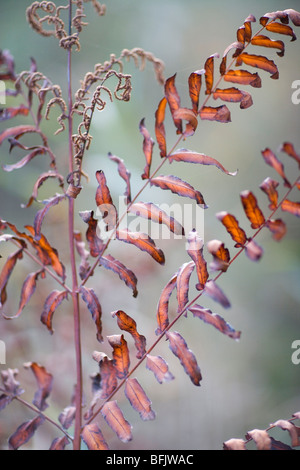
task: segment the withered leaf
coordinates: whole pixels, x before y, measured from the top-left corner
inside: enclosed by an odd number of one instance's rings
[[[194,261],[192,261],[182,265],[178,272],[177,277],[177,285],[176,283],[177,291],[178,313],[183,311],[187,303],[188,303],[189,283],[191,275],[195,267]]]
[[[29,242],[36,251],[38,257],[42,263],[46,266],[51,265],[55,272],[64,280],[65,278],[65,269],[62,263],[59,258],[57,250],[55,248],[51,247],[48,241],[44,235],[41,235],[41,239],[37,241],[33,237],[35,233],[34,227],[27,225],[24,227],[29,231],[30,235],[23,233],[19,232],[16,227],[12,224],[8,222],[3,221],[17,236]]]
[[[109,398],[116,388],[118,383],[117,378],[117,371],[114,366],[114,360],[109,359],[107,355],[103,354],[99,363],[100,371],[100,375],[101,379],[100,384],[101,393],[99,398],[104,399]]]
[[[223,272],[226,272],[229,266],[230,259],[230,255],[229,251],[226,247],[225,249],[224,243],[218,240],[210,240],[207,244],[207,248],[210,253],[212,254],[213,258],[213,262],[210,263],[210,268],[215,271],[219,270]]]
[[[249,241],[248,242],[245,246],[245,252],[249,259],[253,260],[251,261],[256,261],[260,260],[263,254],[263,250],[261,246],[259,246],[253,239]]]
[[[200,118],[203,120],[218,121],[216,122],[226,123],[231,122],[231,115],[229,110],[227,106],[225,105],[220,105],[222,106],[215,107],[207,106],[203,106],[199,111]]]
[[[117,310],[119,311],[112,312],[112,316],[117,318],[118,327],[123,330],[129,333],[133,337],[137,351],[136,358],[141,359],[146,352],[146,338],[138,333],[137,329],[137,325],[134,319],[133,319],[122,310]]]
[[[65,281],[65,268],[63,264],[60,260],[57,250],[50,245],[46,237],[42,233],[39,240],[34,240],[33,245],[37,250],[38,255],[43,263],[46,265],[51,265],[55,272]],[[30,233],[33,237],[35,235],[35,231],[34,227],[26,225],[25,227]]]
[[[76,407],[74,406],[68,406],[61,412],[58,418],[60,422],[64,429],[69,429],[73,423],[73,422],[75,418],[76,411]]]
[[[117,239],[133,245],[137,247],[141,250],[146,252],[157,262],[162,265],[165,263],[165,258],[164,254],[161,249],[157,248],[154,241],[147,234],[143,233],[136,232],[132,232],[127,229],[120,229],[116,231],[116,237]]]
[[[186,182],[175,176],[168,175],[166,176],[159,176],[151,179],[150,184],[159,187],[164,190],[171,190],[173,193],[183,197],[187,197],[196,200],[197,204],[202,205],[202,204],[206,206],[203,196],[200,191],[195,190],[190,184]]]
[[[179,162],[185,162],[204,165],[211,165],[215,166],[220,170],[228,175],[235,176],[238,172],[231,173],[223,167],[223,165],[217,160],[204,154],[184,149],[181,149],[171,154],[168,158],[170,162],[176,161]]]
[[[247,238],[246,234],[243,229],[239,226],[239,224],[237,220],[233,215],[228,213],[228,212],[223,211],[218,213],[217,212],[216,216],[222,223],[225,227],[227,231],[231,236],[234,241],[236,242],[235,247],[240,247],[244,246],[247,240]]]
[[[266,28],[267,30],[278,34],[282,34],[284,35],[291,36],[292,39],[290,40],[292,41],[296,40],[296,36],[292,28],[289,26],[288,25],[276,22],[273,22],[268,24],[267,23]]]
[[[104,418],[107,423],[116,434],[119,439],[123,442],[126,443],[132,440],[132,428],[130,424],[125,419],[121,410],[118,405],[116,401],[110,401],[105,403],[101,411]]]
[[[277,207],[278,199],[278,193],[276,188],[280,185],[279,184],[278,182],[269,177],[267,177],[261,184],[259,187],[268,197],[270,202],[269,207],[269,209],[273,211]]]
[[[57,250],[50,245],[45,235],[40,234],[40,240],[35,240],[26,237],[32,244],[37,251],[39,257],[42,262],[46,265],[51,265],[54,270],[58,276],[65,280],[65,268],[63,264],[60,260]],[[35,229],[29,225],[25,225],[25,227],[33,237],[35,234]]]
[[[108,189],[106,178],[103,171],[100,170],[96,172],[96,178],[98,182],[98,186],[96,192],[95,201],[96,199],[96,204],[102,215],[103,219],[106,224],[108,232],[109,231],[115,228],[117,221],[117,211],[113,203],[109,188]]]
[[[155,412],[152,410],[151,405],[152,404],[142,387],[136,378],[127,378],[125,386],[125,394],[131,405],[139,414],[142,420],[146,421],[155,419]]]
[[[6,261],[2,269],[0,276],[0,306],[3,306],[7,299],[6,288],[10,277],[17,262],[17,260],[19,260],[23,258],[23,248],[22,248],[17,251],[9,256]]]
[[[52,335],[54,331],[52,326],[52,322],[53,316],[56,310],[63,300],[67,298],[68,294],[66,290],[61,292],[57,290],[54,290],[54,291],[50,293],[45,302],[43,310],[41,317],[41,322],[47,327]]]
[[[257,229],[261,227],[265,222],[265,218],[260,208],[259,208],[257,200],[255,196],[251,191],[245,190],[240,193],[242,204],[246,215],[250,222],[253,229]]]
[[[49,449],[51,451],[61,451],[65,450],[65,447],[70,444],[70,442],[66,435],[61,438],[58,438],[54,439]]]
[[[271,439],[267,431],[258,429],[254,429],[250,431],[249,431],[246,436],[246,440],[250,438],[254,440],[255,444],[256,444],[257,450],[270,450],[271,448]]]
[[[116,374],[119,379],[126,377],[129,371],[130,362],[130,358],[129,351],[126,340],[125,340],[123,335],[112,335],[107,337],[109,343],[113,349],[113,363],[116,370]]]
[[[174,118],[177,119],[186,120],[188,121],[186,125],[185,131],[183,132],[183,136],[186,137],[192,136],[197,128],[198,124],[197,114],[192,110],[187,108],[178,108],[174,113]]]
[[[43,155],[47,152],[46,151],[45,147],[40,146],[28,154],[26,155],[20,160],[14,164],[6,164],[2,166],[3,170],[7,172],[10,172],[14,170],[23,168],[25,166],[37,156],[39,155]]]
[[[199,283],[196,287],[199,290],[203,289],[209,277],[207,269],[207,264],[203,256],[203,240],[199,236],[196,230],[192,230],[189,234],[187,239],[188,245],[187,252],[195,264]]]
[[[214,77],[214,60],[215,58],[219,58],[219,54],[215,53],[210,56],[206,61],[204,66],[205,72],[205,79],[206,87],[205,94],[207,95],[211,94],[213,85]]]
[[[300,26],[300,12],[297,11],[293,9],[286,9],[282,12],[287,15],[288,15],[289,18],[295,26]]]
[[[280,50],[281,51],[276,53],[281,57],[284,56],[285,46],[283,41],[279,40],[273,40],[268,37],[264,35],[257,35],[252,38],[251,43],[253,45],[271,48],[275,48]]]
[[[279,160],[271,149],[267,148],[261,152],[265,162],[273,168],[282,178],[285,186],[290,188],[292,186],[291,185],[286,176],[284,170],[284,166],[280,160],[279,162]]]
[[[83,286],[81,286],[80,291],[82,298],[86,304],[89,310],[96,325],[97,331],[97,339],[100,343],[101,342],[103,341],[102,332],[102,309],[99,301],[97,296],[95,292],[92,288],[87,288]]]
[[[160,356],[153,356],[148,354],[147,357],[146,363],[146,367],[147,369],[152,371],[154,374],[157,380],[160,384],[170,381],[174,379],[174,376],[170,373],[168,365],[164,359]]]
[[[188,347],[183,337],[177,332],[171,332],[166,332],[166,336],[169,341],[169,346],[174,355],[179,359],[186,373],[190,378],[194,385],[199,386],[202,379],[202,376],[194,354]]]
[[[136,297],[138,293],[137,288],[137,279],[134,273],[123,265],[120,261],[116,260],[113,256],[109,255],[101,256],[99,264],[107,269],[111,270],[117,274],[118,274],[119,278],[124,281],[127,286],[131,288],[133,292],[133,296]]]
[[[49,396],[52,390],[53,380],[53,376],[44,367],[34,362],[24,364],[25,369],[31,369],[37,381],[38,385],[38,389],[34,396],[33,403],[40,411],[44,411],[48,406],[46,400]]]
[[[266,58],[265,56],[250,54],[243,52],[238,57],[236,61],[237,66],[244,64],[261,69],[270,73],[271,74],[270,78],[274,79],[278,79],[279,78],[279,74],[278,69],[275,63],[271,60]]]
[[[240,451],[247,450],[246,447],[246,443],[244,440],[240,439],[231,439],[223,443],[223,449],[226,450],[233,451],[237,450]]]
[[[177,274],[175,274],[170,280],[164,288],[161,293],[158,304],[157,309],[156,315],[158,327],[155,332],[157,336],[158,335],[162,334],[169,324],[169,302],[171,295],[177,284]]]
[[[191,73],[188,79],[189,93],[191,99],[193,112],[197,114],[198,113],[199,101],[199,97],[201,89],[202,81],[202,76],[205,72],[205,69],[202,69]]]
[[[51,171],[44,173],[43,173],[39,176],[33,188],[32,194],[27,204],[21,206],[27,208],[31,206],[33,202],[37,200],[38,192],[39,189],[46,180],[50,178],[57,178],[59,181],[61,186],[62,185],[64,180],[63,176],[55,172],[49,172]]]
[[[166,80],[165,85],[165,97],[167,100],[175,126],[177,130],[177,134],[182,134],[182,123],[181,119],[176,119],[174,116],[174,112],[178,109],[180,108],[180,97],[176,88],[175,83],[176,74]]]
[[[39,415],[33,419],[24,423],[18,427],[14,434],[10,437],[8,442],[10,450],[17,450],[31,439],[38,428],[44,423],[45,419],[43,416]]]
[[[217,302],[221,304],[224,308],[228,308],[231,306],[230,303],[228,299],[221,289],[216,283],[215,281],[211,280],[206,282],[206,284],[204,288],[204,292],[210,297]]]
[[[241,37],[240,31],[244,32],[244,28],[242,26],[237,32],[237,38],[238,40],[232,43],[225,49],[219,69],[220,73],[222,76],[226,74],[227,70],[227,57],[229,52],[233,49],[235,49],[235,51],[232,57],[236,57],[237,56],[241,53],[245,46],[244,45],[245,40],[244,39],[244,34]]]
[[[17,312],[14,316],[8,317],[5,316],[6,319],[11,319],[16,318],[20,316],[23,310],[30,300],[36,289],[36,285],[38,278],[40,275],[44,276],[44,271],[42,270],[37,272],[31,273],[27,276],[22,286],[19,308]]]
[[[84,211],[79,213],[83,221],[88,224],[88,228],[86,232],[86,237],[89,247],[90,253],[92,257],[97,257],[101,254],[104,247],[104,243],[98,234],[98,221],[94,217],[94,211]]]
[[[243,109],[249,108],[253,103],[251,95],[247,92],[238,89],[234,87],[223,89],[217,88],[213,93],[214,100],[215,99],[220,99],[227,102],[240,102],[240,108]]]
[[[300,445],[300,427],[297,426],[293,423],[289,421],[285,420],[277,420],[276,422],[272,424],[272,426],[276,426],[281,428],[282,430],[286,430],[290,433],[291,443],[292,447],[296,447]]]
[[[142,175],[142,179],[149,179],[150,175],[150,171],[152,160],[154,141],[151,137],[149,132],[145,126],[145,119],[141,119],[139,126],[139,129],[143,137],[144,137],[143,142],[143,150],[145,157],[146,161],[146,165],[144,169],[144,173]]]
[[[260,77],[259,77],[258,73],[252,73],[248,71],[240,69],[241,70],[229,70],[224,74],[223,79],[226,81],[243,85],[249,85],[255,88],[259,88],[262,86]]]
[[[155,114],[155,130],[156,138],[160,151],[160,155],[163,159],[167,154],[166,138],[165,133],[165,128],[164,124],[165,116],[165,112],[167,101],[167,100],[164,96],[159,103],[159,104]]]
[[[288,142],[284,142],[282,145],[280,150],[284,152],[291,157],[297,161],[299,165],[299,169],[300,167],[300,155],[296,152],[294,147],[292,143]]]
[[[109,450],[108,444],[107,444],[99,427],[96,423],[92,423],[84,426],[82,432],[81,436],[88,448],[88,450]]]
[[[284,211],[288,212],[298,217],[300,217],[300,202],[294,202],[287,199],[286,199],[282,202],[281,207],[281,209]]]
[[[0,145],[2,144],[4,140],[9,138],[11,137],[15,137],[20,136],[26,133],[39,133],[35,126],[25,125],[22,125],[18,126],[6,129],[2,132],[0,134]]]
[[[236,330],[223,319],[219,314],[213,313],[210,309],[202,307],[196,303],[188,309],[193,315],[195,317],[199,318],[205,322],[213,326],[222,333],[235,340],[240,340],[241,332]]]
[[[280,21],[284,24],[288,24],[289,20],[288,15],[288,10],[281,11],[279,10],[275,12],[269,12],[264,14],[260,19],[260,24],[264,27],[266,26],[268,22],[273,23],[276,19],[280,19]]]
[[[128,205],[131,201],[131,189],[130,180],[131,174],[124,164],[124,160],[110,153],[108,153],[109,158],[113,161],[117,163],[118,167],[118,172],[121,177],[125,182],[126,184],[126,188],[125,195]]]
[[[138,216],[142,217],[157,223],[166,225],[170,231],[177,235],[184,235],[184,229],[181,224],[156,205],[152,203],[136,202],[129,206],[128,212],[133,213]]]
[[[285,235],[287,231],[286,225],[281,219],[277,219],[275,220],[268,220],[266,224],[266,225],[272,233],[273,234],[272,237],[275,241],[280,241]]]

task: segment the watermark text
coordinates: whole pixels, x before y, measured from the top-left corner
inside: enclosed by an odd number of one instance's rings
[[[291,346],[291,347],[294,351],[292,354],[291,359],[293,364],[295,365],[299,365],[300,363],[300,339],[298,340],[294,340]]]
[[[300,80],[294,80],[292,83],[291,88],[296,90],[292,93],[291,99],[293,104],[297,105],[300,104]]]
[[[0,365],[5,365],[6,363],[6,346],[4,341],[0,340]]]

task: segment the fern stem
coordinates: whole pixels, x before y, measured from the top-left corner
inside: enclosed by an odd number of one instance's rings
[[[75,200],[71,197],[69,197],[68,225],[70,260],[72,275],[72,297],[73,307],[74,329],[75,354],[76,360],[76,376],[77,380],[76,384],[75,403],[76,410],[75,415],[75,425],[73,447],[74,450],[80,450],[81,446],[82,403],[83,388],[82,369],[81,333],[80,322],[80,310],[79,305],[78,282],[75,255],[74,226],[74,208]],[[68,130],[69,156],[69,172],[73,173],[73,147],[72,143],[73,125],[72,109],[73,105],[72,90],[72,50],[70,46],[68,50]],[[69,0],[69,33],[71,36],[72,22],[72,0]]]

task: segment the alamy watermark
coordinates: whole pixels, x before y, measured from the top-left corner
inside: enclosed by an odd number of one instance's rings
[[[200,238],[204,241],[204,207],[201,205],[188,203],[186,204],[179,204],[175,203],[171,205],[166,203],[152,205],[140,203],[133,204],[129,210],[127,210],[126,198],[122,196],[119,199],[118,209],[114,205],[104,204],[97,207],[96,214],[99,218],[97,226],[97,235],[104,241],[117,238],[125,241],[132,233],[136,233],[148,235],[154,241],[158,240],[183,239],[190,231],[195,230]],[[125,214],[118,219],[118,214]],[[116,235],[116,226],[118,229],[118,235]]]
[[[296,90],[292,93],[291,99],[293,104],[297,105],[300,104],[300,80],[294,80],[292,83],[291,88]]]
[[[292,363],[295,365],[299,365],[300,363],[300,340],[294,340],[291,346],[291,348],[295,350],[292,354],[291,359]]]
[[[6,103],[6,86],[4,81],[0,80],[0,105],[5,105]]]
[[[6,345],[4,341],[0,340],[0,365],[5,365],[6,363]]]

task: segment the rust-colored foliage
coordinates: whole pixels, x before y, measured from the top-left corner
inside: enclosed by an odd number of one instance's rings
[[[148,354],[147,356],[146,367],[153,372],[157,380],[160,384],[164,382],[167,382],[174,379],[174,376],[170,373],[168,365],[164,359],[160,356],[153,356]]]
[[[101,412],[104,418],[107,423],[116,434],[119,439],[123,442],[126,443],[132,440],[132,430],[131,426],[125,418],[123,414],[116,401],[108,401],[103,407]]]
[[[130,365],[130,356],[129,351],[126,340],[125,340],[123,335],[114,335],[106,337],[113,349],[113,358],[114,366],[116,370],[116,374],[119,379],[125,378],[128,374]]]
[[[250,191],[244,191],[240,194],[243,206],[243,207],[247,217],[251,223],[251,227],[254,229],[258,229],[259,228],[265,223],[265,219],[263,214],[261,210],[258,205],[257,200],[254,194]]]
[[[49,396],[52,390],[53,380],[53,376],[42,366],[36,363],[29,363],[24,365],[25,368],[31,369],[37,381],[38,385],[38,389],[34,397],[33,403],[39,410],[44,411],[48,406],[46,400]]]
[[[118,274],[119,278],[124,281],[126,285],[132,289],[134,298],[138,295],[137,286],[138,281],[135,275],[132,271],[125,267],[126,266],[109,254],[100,258],[100,265]]]
[[[166,175],[168,176],[163,175],[158,177],[152,178],[150,184],[161,188],[162,189],[167,189],[178,195],[183,197],[187,197],[195,200],[199,204],[205,204],[205,200],[204,202],[203,196],[200,191],[196,190],[188,183],[182,180],[178,177],[171,175]]]
[[[102,309],[98,298],[94,290],[94,289],[82,286],[80,290],[81,295],[89,310],[96,325],[97,331],[97,338],[99,342],[103,342],[102,331]]]
[[[174,355],[178,358],[184,369],[194,385],[199,386],[202,379],[202,376],[194,354],[188,347],[183,337],[177,332],[167,332],[166,336],[169,341],[170,348]]]
[[[145,392],[139,383],[136,378],[132,379],[128,378],[126,381],[125,390],[125,394],[129,401],[131,405],[139,414],[142,420],[146,421],[155,419],[155,412],[151,408],[151,402],[147,396]]]
[[[170,231],[178,235],[184,235],[184,229],[180,223],[176,221],[173,217],[171,217],[164,211],[154,204],[152,203],[138,202],[131,204],[129,208],[129,212],[147,219],[157,223],[166,225]]]
[[[300,418],[300,413],[298,412],[293,414],[292,418],[288,420],[284,419],[280,419],[270,425],[267,429],[254,429],[247,432],[244,439],[230,439],[223,443],[224,450],[248,450],[247,445],[251,441],[255,442],[256,450],[296,450],[293,448],[300,446],[300,427],[295,424],[294,421]],[[287,430],[289,434],[291,444],[290,446],[280,441],[274,439],[271,434],[273,429],[278,428],[284,431]]]
[[[151,137],[149,132],[146,127],[144,121],[144,119],[142,119],[139,125],[139,128],[141,133],[144,138],[143,141],[143,150],[145,157],[146,161],[146,165],[144,169],[144,172],[142,176],[142,179],[149,179],[152,160],[154,141]]]
[[[82,438],[89,450],[109,450],[109,448],[98,425],[94,423],[89,425],[84,426],[82,433]]]
[[[194,229],[188,236],[188,247],[187,252],[192,259],[195,264],[199,282],[199,285],[196,287],[200,290],[204,288],[209,276],[207,269],[207,264],[203,256],[203,241]]]
[[[212,167],[211,171],[220,170],[224,177],[237,176],[237,171],[229,171],[226,164],[204,153],[180,146],[196,133],[202,120],[229,124],[231,120],[230,106],[238,104],[243,111],[254,105],[249,89],[262,87],[261,73],[267,72],[272,79],[279,79],[279,68],[273,59],[255,52],[265,49],[282,58],[286,52],[284,40],[269,37],[269,33],[278,34],[295,42],[296,36],[292,26],[300,26],[300,13],[290,9],[268,13],[261,17],[259,31],[254,33],[255,16],[249,15],[236,32],[236,40],[226,47],[223,54],[214,53],[205,60],[204,67],[189,74],[186,84],[187,105],[176,84],[176,73],[165,80],[161,60],[140,48],[124,49],[118,59],[113,53],[109,61],[99,64],[80,81],[80,87],[73,97],[71,83],[71,54],[80,51],[80,35],[85,25],[85,4],[91,2],[97,14],[103,17],[106,7],[95,0],[70,0],[66,6],[57,6],[52,2],[34,2],[27,10],[27,19],[32,28],[43,37],[55,37],[68,55],[68,99],[64,99],[64,92],[39,71],[35,60],[31,59],[29,70],[16,74],[13,56],[7,51],[0,51],[0,80],[12,83],[15,89],[6,92],[11,99],[17,98],[17,103],[0,110],[0,122],[33,118],[33,122],[8,127],[0,133],[0,147],[6,140],[10,145],[10,155],[16,150],[23,155],[16,162],[4,163],[2,167],[5,172],[20,170],[40,156],[48,166],[35,180],[31,194],[23,208],[37,208],[32,225],[26,224],[22,233],[13,223],[0,219],[0,242],[15,246],[4,262],[0,274],[0,307],[4,310],[8,304],[10,280],[15,268],[28,257],[37,267],[25,273],[19,297],[19,305],[11,317],[2,312],[4,319],[18,318],[29,304],[41,281],[50,278],[59,285],[45,295],[40,321],[53,334],[53,316],[60,306],[60,317],[73,309],[74,337],[76,360],[76,383],[72,400],[60,413],[56,422],[45,413],[53,385],[54,375],[36,362],[27,362],[24,366],[32,371],[37,383],[32,405],[19,398],[23,391],[18,380],[18,369],[1,370],[0,411],[17,400],[35,413],[36,417],[20,425],[8,440],[9,449],[18,449],[27,443],[45,421],[55,425],[63,435],[52,440],[49,450],[63,450],[72,443],[74,450],[80,450],[82,440],[89,450],[110,450],[100,423],[94,421],[100,414],[123,444],[133,440],[132,428],[115,399],[117,392],[123,391],[133,409],[146,421],[155,419],[151,401],[139,380],[132,373],[138,373],[143,362],[159,384],[172,381],[174,377],[165,359],[153,350],[165,340],[194,385],[200,386],[202,375],[196,356],[189,348],[184,337],[172,327],[179,326],[179,319],[187,320],[188,312],[230,339],[239,340],[242,332],[235,329],[220,315],[196,303],[201,296],[207,296],[226,310],[231,304],[218,279],[230,270],[231,265],[243,251],[251,261],[258,262],[265,252],[257,241],[260,231],[267,228],[276,242],[282,240],[287,231],[287,224],[276,214],[280,210],[300,218],[300,202],[293,200],[293,189],[300,189],[299,176],[292,183],[284,164],[268,146],[262,153],[263,161],[280,176],[280,182],[266,176],[259,187],[268,199],[269,215],[253,190],[240,191],[241,209],[249,222],[252,233],[241,227],[234,210],[221,210],[216,215],[230,236],[237,251],[232,255],[222,239],[213,238],[204,244],[195,227],[186,233],[182,222],[169,215],[156,203],[140,200],[140,194],[154,186],[163,199],[165,189],[203,209],[209,208],[201,191],[174,174],[163,174],[163,165],[181,163]],[[113,200],[109,174],[98,168],[94,175],[97,185],[91,209],[81,211],[79,222],[86,224],[85,233],[76,229],[76,200],[83,188],[85,156],[92,143],[91,124],[96,110],[105,111],[106,100],[130,101],[132,87],[131,76],[123,72],[125,59],[131,59],[142,69],[147,61],[152,64],[159,84],[163,86],[162,95],[155,109],[153,139],[144,118],[140,119],[137,131],[141,133],[141,171],[142,187],[133,194],[130,173],[123,159],[109,151],[107,163],[115,167],[125,201],[125,212],[118,213]],[[167,227],[177,237],[186,240],[186,258],[161,290],[154,315],[156,339],[148,346],[148,335],[140,334],[140,328],[144,330],[143,303],[137,308],[138,323],[119,306],[108,316],[101,296],[108,285],[103,280],[106,270],[111,270],[131,290],[134,298],[138,297],[138,277],[130,268],[107,250],[126,242],[137,253],[142,251],[163,267],[167,258],[150,234],[132,230],[124,222],[128,213]],[[85,404],[83,359],[81,346],[82,308],[89,310],[96,327],[96,337],[104,351],[93,351],[92,357],[97,363],[97,372],[91,375],[91,399],[89,405]],[[58,172],[57,160],[41,124],[48,120],[53,106],[59,110],[57,134],[68,130],[69,148],[68,161],[58,162],[62,168],[69,167],[67,176]],[[223,443],[226,450],[245,450],[248,442],[253,440],[258,450],[285,449],[286,445],[273,439],[267,430],[255,429],[247,433],[246,439],[231,439]],[[68,239],[70,249],[59,255],[55,240],[46,238],[49,211],[56,211],[58,204],[67,221],[67,233],[57,234],[57,238]],[[270,426],[289,431],[292,447],[299,446],[300,428],[292,422],[300,417],[297,412],[291,420],[279,420]],[[300,156],[291,142],[285,141],[279,150],[288,158],[288,164],[300,165]],[[40,188],[50,180],[59,186],[59,191],[41,202],[38,198]],[[167,118],[171,123],[177,140],[169,145]],[[107,335],[108,322],[114,323],[115,318],[118,330]],[[69,12],[69,27],[65,26],[64,13]],[[177,307],[169,308],[172,294]],[[190,287],[196,288],[196,294],[192,299]],[[222,197],[223,188],[213,188]],[[106,293],[106,301],[111,302],[111,292]],[[27,142],[32,136],[34,145],[29,146]],[[75,119],[79,120],[78,129],[74,128]],[[111,79],[116,81],[115,88],[111,88]],[[88,284],[93,275],[93,288]],[[281,197],[282,186],[287,189]],[[219,68],[215,65],[221,56]],[[73,436],[66,432],[72,428]]]
[[[137,351],[137,358],[141,358],[145,354],[146,338],[138,333],[137,329],[137,325],[134,319],[133,319],[123,311],[120,310],[112,313],[113,317],[117,317],[117,320],[119,328],[129,333],[133,337]]]

